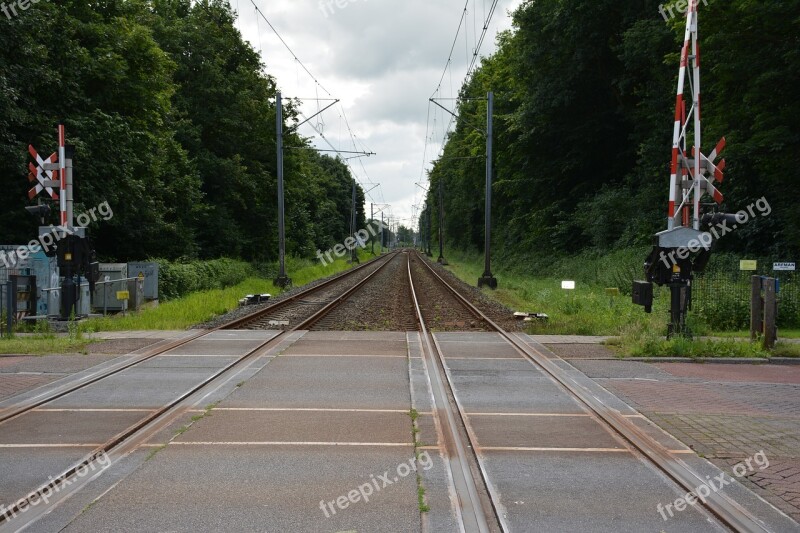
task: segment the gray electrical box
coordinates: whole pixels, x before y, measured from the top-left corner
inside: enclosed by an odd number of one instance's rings
[[[123,301],[116,298],[117,291],[128,291],[128,271],[127,264],[100,264],[99,269],[100,275],[96,284],[92,306],[97,312],[102,312],[106,311],[117,312],[123,310]]]
[[[145,300],[158,300],[159,274],[159,267],[158,263],[148,262],[132,262],[128,264],[128,273],[131,278],[138,278],[144,280],[144,286],[143,291]]]

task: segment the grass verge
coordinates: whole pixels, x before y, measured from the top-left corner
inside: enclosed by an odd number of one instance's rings
[[[95,341],[84,337],[78,326],[70,325],[68,334],[59,336],[51,332],[47,323],[40,323],[34,328],[32,333],[21,334],[0,338],[0,354],[7,355],[37,355],[74,353],[87,354],[87,347]]]
[[[800,357],[800,345],[782,343],[772,352],[765,351],[760,344],[735,339],[734,337],[750,337],[748,332],[731,333],[720,335],[711,331],[707,324],[695,315],[689,314],[689,326],[695,336],[723,336],[731,339],[705,339],[689,340],[681,338],[666,340],[663,335],[667,328],[669,298],[667,290],[657,288],[654,310],[650,315],[632,303],[628,295],[609,295],[607,288],[625,291],[626,287],[607,285],[616,281],[623,284],[631,254],[626,251],[618,257],[603,258],[598,265],[586,265],[587,258],[576,258],[572,264],[569,260],[560,259],[555,270],[563,276],[538,277],[534,272],[507,269],[500,265],[493,269],[499,283],[498,290],[483,289],[484,293],[516,311],[548,314],[550,320],[532,323],[527,331],[531,334],[609,336],[614,338],[607,344],[621,357],[718,357],[763,358],[770,356],[789,357]],[[460,279],[473,286],[484,269],[483,256],[449,249],[446,256],[450,264],[449,269]],[[575,291],[561,290],[561,280],[577,280]],[[782,338],[798,338],[800,331],[781,331]],[[623,263],[621,267],[614,267],[614,261]]]
[[[152,330],[182,330],[224,314],[236,308],[240,299],[247,294],[260,294],[267,293],[278,295],[283,291],[274,285],[271,279],[249,278],[234,286],[223,289],[196,292],[175,300],[161,303],[158,307],[145,309],[135,313],[131,313],[124,317],[120,315],[92,319],[82,324],[81,329],[85,332]],[[318,262],[309,260],[287,259],[287,271],[292,279],[294,286],[300,286],[348,269],[350,265],[343,258],[325,266]],[[362,249],[361,255],[363,261],[372,257]]]
[[[97,340],[84,337],[83,333],[148,330],[182,330],[224,314],[237,307],[239,299],[248,294],[279,294],[283,291],[274,285],[269,278],[251,277],[234,286],[226,288],[195,292],[174,300],[163,302],[158,307],[148,308],[124,316],[118,315],[91,319],[70,330],[69,336],[60,336],[48,331],[46,327],[39,327],[31,334],[0,338],[0,354],[31,355],[88,353],[86,348]],[[324,265],[317,261],[287,258],[287,270],[295,286],[301,286],[316,280],[347,270],[350,266],[345,259],[339,259],[333,263]],[[359,256],[362,262],[373,258],[366,250],[359,250]]]
[[[617,353],[623,356],[638,357],[675,357],[698,358],[714,357],[737,358],[765,358],[771,355],[759,343],[746,341],[727,340],[673,338],[668,340],[663,337],[648,334],[644,336],[629,335],[617,338],[608,343]]]
[[[500,284],[497,290],[484,289],[485,293],[515,311],[545,313],[550,317],[547,321],[531,323],[529,334],[558,334],[612,336],[622,335],[632,328],[643,329],[666,330],[666,298],[659,298],[652,314],[645,314],[642,308],[631,303],[630,297],[620,294],[612,296],[606,292],[606,288],[625,289],[619,286],[607,287],[588,281],[580,281],[580,276],[548,277],[537,277],[535,273],[512,271],[499,266],[492,269]],[[449,269],[458,277],[473,287],[483,272],[484,264],[480,255],[448,250]],[[574,291],[561,290],[561,280],[578,280]],[[569,266],[561,265],[561,271],[569,271]],[[582,272],[587,267],[581,266]]]
[[[94,341],[83,338],[59,337],[53,334],[35,334],[31,336],[15,336],[11,338],[4,338],[0,339],[0,354],[31,355],[76,353],[87,354],[86,347]]]

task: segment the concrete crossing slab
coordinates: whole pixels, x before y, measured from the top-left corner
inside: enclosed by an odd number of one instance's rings
[[[368,412],[360,411],[300,411],[294,410],[280,411],[246,410],[242,411],[212,410],[209,416],[200,421],[188,432],[180,436],[176,441],[182,443],[215,442],[242,442],[246,443],[281,442],[296,442],[301,443],[316,442],[366,444],[371,443],[412,445],[411,419],[407,413]]]
[[[661,531],[694,533],[700,531],[727,531],[714,523],[706,513],[690,507],[665,521],[657,509],[671,503],[683,495],[660,474],[630,454],[615,453],[547,452],[514,452],[498,451],[485,453],[487,467],[493,483],[501,498],[507,521],[512,531],[587,531],[602,533]]]
[[[568,396],[549,379],[533,372],[523,373],[509,372],[499,375],[493,370],[488,376],[473,370],[463,371],[453,368],[452,361],[447,361],[461,405],[469,412],[540,412],[564,414],[568,413],[581,414],[585,412],[576,400]]]
[[[51,476],[56,476],[90,452],[92,448],[72,446],[38,449],[34,455],[30,448],[0,448],[0,500],[0,504],[7,507],[22,496],[37,488]]]
[[[207,412],[199,401],[140,448],[153,455],[108,485],[96,503],[68,515],[51,515],[30,531],[330,531],[334,533],[360,531],[458,531],[458,522],[450,462],[443,455],[436,422],[441,413],[433,403],[418,333],[352,332],[299,332],[284,336],[280,347],[257,359],[254,367],[208,396],[208,403],[220,400]],[[452,378],[454,392],[472,432],[502,516],[510,531],[720,531],[705,512],[691,507],[664,520],[660,510],[686,494],[607,429],[561,387],[493,333],[435,333],[445,353],[445,367]],[[60,399],[23,418],[0,425],[0,504],[9,502],[81,458],[97,444],[193,386],[273,336],[278,332],[219,331]],[[532,338],[524,340],[553,359],[575,383],[619,411],[682,459],[704,460]],[[747,502],[767,514],[765,503],[745,497]],[[418,497],[429,510],[420,514]],[[363,486],[374,487],[366,499]]]
[[[159,453],[73,521],[65,532],[170,531],[175,532],[219,531],[320,532],[361,531],[395,533],[399,531],[411,533],[420,531],[420,516],[417,507],[416,476],[400,477],[397,473],[398,464],[407,464],[413,454],[413,448],[364,448],[322,447],[297,449],[293,447],[189,447],[171,446]],[[359,487],[372,484],[373,492],[366,501],[360,496]],[[386,486],[378,478],[385,474],[390,484]],[[381,489],[375,489],[374,479]]]
[[[201,382],[215,373],[217,368],[186,368],[176,372],[166,372],[161,368],[146,368],[142,369],[134,367],[95,383],[50,403],[48,407],[73,408],[103,407],[108,408],[158,408],[179,396],[194,385]]]
[[[308,408],[312,407],[345,408],[410,409],[410,397],[408,379],[407,358],[337,357],[280,357],[275,359],[245,386],[236,391],[226,402],[226,407],[256,407],[263,406]]]
[[[236,360],[236,356],[195,356],[185,355],[179,356],[161,355],[153,358],[137,366],[138,369],[187,369],[191,368],[200,369],[208,368],[213,369],[218,369],[222,368]]]
[[[166,355],[187,355],[191,356],[206,355],[229,356],[241,356],[255,349],[265,341],[261,339],[225,339],[209,340],[204,338],[189,342],[166,353]]]
[[[310,340],[300,339],[284,355],[317,355],[324,354],[330,356],[340,355],[347,356],[371,355],[398,356],[406,356],[407,354],[405,342],[397,341],[374,341],[366,340],[344,341],[318,340]]]
[[[8,421],[2,424],[0,434],[0,448],[7,445],[31,444],[36,445],[98,445],[105,442],[116,434],[148,415],[149,411],[35,411]],[[31,450],[32,455],[39,452]]]
[[[494,414],[492,415],[469,415],[470,424],[474,430],[481,448],[510,447],[597,449],[611,449],[628,450],[618,438],[613,436],[593,418],[586,416],[505,416]]]

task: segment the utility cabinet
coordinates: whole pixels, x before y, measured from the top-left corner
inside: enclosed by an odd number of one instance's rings
[[[117,291],[128,291],[128,271],[127,264],[117,263],[113,264],[99,264],[99,278],[95,286],[95,289],[92,306],[98,312],[119,312],[123,310],[123,301],[116,298]]]

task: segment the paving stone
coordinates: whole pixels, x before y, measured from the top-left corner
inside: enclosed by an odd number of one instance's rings
[[[600,384],[638,410],[682,442],[730,473],[733,466],[762,450],[770,460],[769,468],[746,477],[742,482],[795,520],[800,521],[800,507],[795,499],[800,492],[800,368],[782,366],[673,363],[650,364],[625,361],[572,361],[573,365],[594,377]]]

